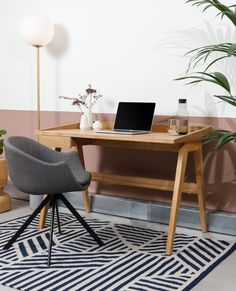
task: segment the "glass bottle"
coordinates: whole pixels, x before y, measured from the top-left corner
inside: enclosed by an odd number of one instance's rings
[[[177,114],[176,115],[180,122],[179,127],[179,134],[187,134],[188,132],[188,117],[187,104],[187,100],[185,99],[179,99],[178,108]]]

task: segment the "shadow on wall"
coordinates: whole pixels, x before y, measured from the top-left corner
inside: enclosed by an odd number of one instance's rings
[[[47,51],[49,55],[55,59],[54,78],[55,82],[54,83],[55,89],[54,87],[55,96],[59,96],[61,91],[61,85],[63,81],[60,77],[60,72],[61,70],[60,66],[60,62],[59,60],[65,55],[70,43],[69,35],[65,27],[60,24],[56,24],[54,25],[55,29],[55,34],[53,40],[49,46],[47,47]],[[55,97],[55,106],[56,110],[60,110],[60,103],[58,103]],[[55,124],[59,124],[60,120],[59,115],[55,115],[55,121],[54,119]]]
[[[205,169],[206,192],[207,194],[207,204],[210,209],[227,211],[228,212],[236,212],[236,195],[235,191],[236,183],[236,144],[228,144],[224,149],[217,153],[215,152],[213,144],[206,146],[205,151],[207,153],[204,159]]]
[[[53,57],[57,59],[61,58],[66,52],[68,48],[69,44],[69,35],[65,27],[60,24],[54,24],[55,32],[55,34],[53,40],[49,46],[47,46],[47,50],[49,54]]]
[[[173,51],[173,55],[180,57],[185,56],[186,59],[191,57],[191,54],[185,55],[188,52],[196,48],[209,45],[210,44],[226,43],[230,39],[232,43],[236,42],[236,30],[228,25],[221,25],[221,29],[214,30],[213,24],[205,20],[204,23],[205,28],[193,27],[186,29],[176,30],[171,32],[165,33],[165,38],[155,45],[157,50],[164,49],[164,50],[168,49]],[[204,96],[204,107],[194,106],[189,108],[191,116],[197,115],[206,116],[218,116],[217,112],[223,112],[228,107],[225,103],[217,101],[213,98],[213,94],[208,92],[206,88],[210,88],[208,83],[207,87],[198,87],[199,92]],[[224,59],[219,62],[215,63],[213,67],[213,71],[221,71],[225,73],[231,82],[231,88],[235,93],[236,87],[236,83],[234,82],[236,70],[236,66],[231,65],[234,61],[236,65],[236,60],[228,59]],[[178,76],[175,78],[185,75],[187,68],[184,68],[182,72],[180,71]],[[202,71],[202,65],[198,64],[196,67],[197,71]],[[218,89],[214,84],[211,91],[216,93]],[[217,58],[222,56],[221,54],[216,52],[214,56]],[[191,86],[188,90],[188,95],[191,94]]]

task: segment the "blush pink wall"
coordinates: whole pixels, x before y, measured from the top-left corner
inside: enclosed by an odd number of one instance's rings
[[[161,177],[165,178],[174,177],[177,155],[174,153],[147,151],[129,150],[109,148],[101,148],[92,146],[88,146],[85,151],[86,167],[88,170],[95,171],[99,170],[110,173],[133,175],[138,175],[152,177]],[[236,196],[235,189],[236,183],[234,169],[236,169],[236,145],[230,144],[223,150],[216,155],[212,145],[204,145],[205,184],[208,209],[220,211],[232,212],[236,213]],[[6,129],[9,135],[23,135],[33,137],[33,133],[36,128],[36,112],[29,111],[9,110],[0,110],[0,128]],[[91,192],[115,196],[130,197],[130,198],[169,203],[171,198],[171,193],[132,187],[119,186],[98,184],[93,182],[90,187]],[[64,112],[42,112],[41,117],[41,127],[45,128],[62,124],[78,122],[80,117],[80,113]],[[216,128],[222,128],[236,131],[236,119],[226,118],[192,117],[190,121],[195,124],[205,124],[214,126]],[[196,196],[183,195],[182,205],[193,207],[197,206],[197,201]],[[190,160],[188,164],[188,177],[190,181],[194,174],[192,156],[190,156]],[[101,120],[113,120],[114,115],[110,114],[97,114]],[[154,122],[167,122],[168,116],[156,116]]]

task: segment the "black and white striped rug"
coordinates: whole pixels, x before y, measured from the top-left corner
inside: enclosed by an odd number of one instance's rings
[[[61,214],[62,235],[55,229],[51,266],[47,268],[47,249],[49,234],[48,228],[42,231],[38,231],[37,220],[25,231],[15,245],[6,251],[1,248],[24,221],[25,217],[0,224],[0,284],[20,290],[88,290],[92,291],[115,290],[135,290],[146,291],[157,290],[161,291],[178,290],[189,290],[202,279],[225,258],[236,249],[236,244],[220,240],[216,240],[180,234],[176,234],[173,256],[165,256],[166,234],[155,230],[140,228],[131,225],[115,224],[110,222],[93,219],[86,219],[89,224],[105,242],[105,246],[99,247],[87,233],[70,214]]]

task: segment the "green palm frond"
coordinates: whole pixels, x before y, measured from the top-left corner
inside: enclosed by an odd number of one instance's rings
[[[230,131],[224,130],[215,130],[208,134],[208,135],[205,140],[205,143],[216,142],[217,142],[215,148],[218,152],[221,148],[222,150],[222,147],[231,142],[236,142],[236,133]]]
[[[236,12],[232,9],[230,8],[235,8],[236,6],[236,5],[232,5],[228,6],[224,5],[224,4],[217,0],[187,0],[186,3],[189,3],[193,5],[191,6],[205,6],[203,10],[203,12],[212,7],[217,8],[215,9],[219,10],[219,16],[220,14],[222,19],[225,15],[236,27]]]
[[[236,57],[236,44],[234,43],[222,43],[220,44],[214,45],[210,45],[194,49],[186,53],[186,55],[188,55],[193,54],[190,60],[187,72],[188,70],[189,72],[190,68],[194,68],[198,63],[202,61],[205,63],[211,55],[213,53],[219,53],[223,54],[223,56],[219,57],[211,62],[207,67],[205,71],[216,62],[224,58],[230,57],[232,56]]]
[[[197,84],[201,82],[208,82],[213,83],[222,88],[226,90],[229,95],[213,95],[218,99],[232,106],[236,107],[236,96],[231,96],[231,90],[229,82],[225,75],[219,72],[208,73],[207,71],[212,65],[221,60],[232,56],[236,57],[236,43],[231,43],[222,43],[213,45],[209,45],[197,48],[190,51],[186,54],[191,56],[187,72],[196,67],[200,62],[206,65],[206,69],[202,72],[198,72],[192,73],[180,78],[175,79],[178,80],[189,80],[188,84]],[[192,6],[203,7],[203,12],[210,8],[216,8],[219,12],[216,16],[220,15],[221,18],[226,17],[236,26],[236,4],[227,6],[217,0],[187,0],[186,3],[190,3]],[[227,144],[231,142],[236,143],[236,132],[225,130],[214,130],[205,138],[205,143],[216,142],[215,149],[218,151]],[[214,54],[214,53],[218,53],[213,60],[208,58]]]
[[[6,131],[4,130],[0,130],[0,136],[6,134]]]
[[[233,55],[236,55],[236,44],[235,43],[231,43],[230,47],[228,49],[228,55],[229,57]]]
[[[236,98],[235,96],[231,96],[230,94],[230,96],[224,95],[214,95],[214,97],[215,97],[235,107],[236,107]]]
[[[0,156],[2,154],[3,150],[3,139],[0,139]],[[6,131],[4,130],[0,130],[0,137],[5,134],[6,134]]]
[[[221,87],[227,91],[230,94],[231,91],[229,82],[225,75],[219,72],[208,73],[204,72],[198,72],[182,77],[175,79],[178,80],[185,80],[192,79],[194,80],[187,83],[188,84],[196,84],[201,82],[204,81],[213,83]]]

